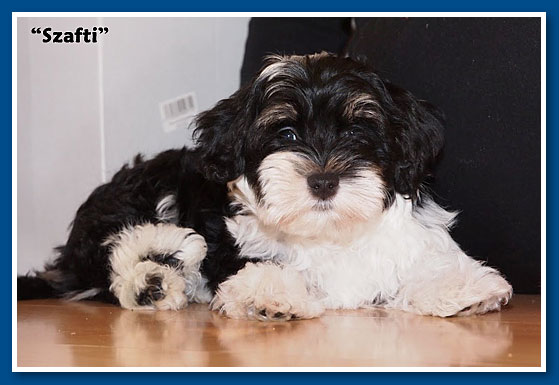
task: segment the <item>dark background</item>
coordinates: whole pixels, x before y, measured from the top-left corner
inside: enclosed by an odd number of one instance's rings
[[[381,76],[438,106],[446,114],[445,148],[436,169],[436,175],[430,186],[438,203],[449,209],[462,211],[452,235],[467,253],[499,269],[511,282],[516,293],[539,293],[541,280],[541,87],[540,39],[541,27],[540,18],[369,18],[365,19],[333,18],[253,18],[250,23],[241,77],[242,84],[246,82],[260,69],[263,56],[271,53],[290,54],[304,54],[325,51],[367,59]]]

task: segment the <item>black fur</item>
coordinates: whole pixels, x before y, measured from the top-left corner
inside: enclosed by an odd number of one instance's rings
[[[49,285],[47,281],[41,278],[37,277],[24,276],[20,276],[17,280],[17,296],[18,300],[36,299],[51,298],[56,294],[51,285]]]
[[[107,237],[120,231],[124,226],[158,221],[155,209],[158,201],[170,193],[175,194],[179,213],[178,225],[192,228],[206,239],[208,251],[201,268],[211,290],[215,291],[220,283],[243,267],[247,260],[239,257],[235,241],[226,230],[224,219],[235,214],[228,198],[226,183],[244,174],[258,194],[257,170],[262,160],[271,153],[282,150],[300,152],[321,167],[335,155],[342,159],[336,167],[337,177],[351,178],[357,167],[374,165],[380,170],[388,189],[387,206],[394,193],[408,195],[415,200],[422,183],[442,146],[442,116],[430,105],[413,97],[410,93],[382,80],[364,64],[330,55],[317,55],[287,59],[271,58],[265,66],[283,63],[273,76],[259,76],[230,97],[218,103],[214,108],[199,115],[196,121],[197,148],[165,151],[147,162],[138,156],[132,166],[124,166],[110,182],[97,188],[77,212],[67,243],[58,249],[59,257],[36,277],[18,277],[18,299],[64,296],[70,292],[95,288],[103,289],[95,298],[114,302],[109,286],[108,246],[101,245]],[[374,103],[369,105],[369,114],[348,114],[348,100],[357,95],[368,95]],[[292,105],[294,112],[291,117],[279,119],[265,117],[272,107]],[[155,277],[152,291],[143,294],[146,301],[159,296]],[[172,256],[149,256],[165,263],[172,263]]]
[[[395,192],[415,198],[418,190],[443,145],[443,115],[425,101],[418,100],[410,93],[386,81],[382,80],[364,64],[349,59],[340,59],[333,55],[289,61],[273,79],[258,77],[231,97],[218,103],[216,107],[200,115],[198,119],[197,134],[201,144],[202,161],[206,177],[221,182],[232,180],[245,173],[257,191],[256,170],[265,156],[275,151],[286,150],[304,153],[318,164],[323,164],[327,158],[337,154],[352,160],[350,169],[340,175],[349,177],[357,162],[379,166],[388,185],[390,197]],[[378,111],[380,119],[344,119],[342,110],[349,95],[367,93],[379,102]],[[298,112],[297,119],[277,121],[265,126],[254,124],[257,117],[268,107],[284,103],[292,104]],[[277,130],[288,126],[295,127],[301,140],[295,142],[283,140]],[[266,94],[266,90],[279,84],[281,89],[269,98]],[[274,64],[277,59],[270,59],[266,65]]]
[[[202,271],[209,280],[209,285],[213,289],[231,273],[241,268],[246,262],[230,257],[238,252],[232,242],[222,242],[229,237],[225,231],[223,217],[230,214],[225,185],[207,181],[196,169],[198,156],[195,152],[184,149],[165,151],[150,161],[137,157],[132,167],[124,166],[110,182],[95,189],[88,199],[78,210],[66,245],[56,249],[60,256],[44,270],[61,279],[45,279],[44,272],[37,277],[18,277],[18,299],[61,297],[68,293],[95,288],[104,289],[95,299],[102,298],[114,303],[117,299],[108,291],[110,270],[108,259],[108,246],[102,246],[103,241],[112,234],[118,233],[124,226],[150,222],[157,223],[155,207],[158,200],[171,193],[176,194],[180,212],[179,225],[193,228],[206,239],[208,246],[208,256],[202,265]],[[170,256],[163,256],[162,263],[171,263]],[[161,256],[145,256],[150,259],[156,259]]]

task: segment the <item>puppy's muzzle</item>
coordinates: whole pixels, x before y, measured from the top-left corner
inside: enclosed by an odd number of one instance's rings
[[[310,175],[307,179],[307,183],[312,194],[314,196],[320,199],[325,200],[332,198],[336,193],[338,189],[339,185],[339,178],[336,174],[329,172],[325,173],[317,173]]]

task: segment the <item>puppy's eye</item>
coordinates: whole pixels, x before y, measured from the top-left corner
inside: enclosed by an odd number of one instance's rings
[[[345,131],[341,134],[342,137],[346,137],[350,138],[355,136],[356,132],[354,129],[350,129]]]
[[[298,140],[298,137],[296,132],[294,128],[290,127],[285,127],[278,131],[279,136],[283,138],[291,141],[295,141]]]

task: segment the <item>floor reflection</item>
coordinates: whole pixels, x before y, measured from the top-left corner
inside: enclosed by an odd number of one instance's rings
[[[117,308],[96,307],[86,303],[69,304],[71,312],[52,313],[49,319],[39,320],[37,327],[45,328],[45,320],[57,330],[55,344],[69,349],[75,366],[107,365],[122,366],[396,366],[420,366],[479,365],[493,361],[506,354],[513,341],[513,331],[510,323],[501,322],[501,312],[478,317],[445,319],[419,316],[393,310],[373,309],[330,313],[318,319],[280,323],[266,323],[227,319],[200,306],[195,306],[180,312],[148,312],[128,311]]]
[[[261,324],[250,330],[243,326],[232,328],[230,320],[215,320],[218,332],[218,341],[225,351],[235,352],[236,365],[256,365],[260,363],[271,365],[304,366],[337,366],[352,365],[375,366],[474,365],[483,361],[488,361],[505,353],[514,340],[511,325],[500,323],[500,313],[474,319],[444,319],[418,316],[396,311],[369,310],[367,315],[341,316],[326,316],[316,320],[275,325]]]

